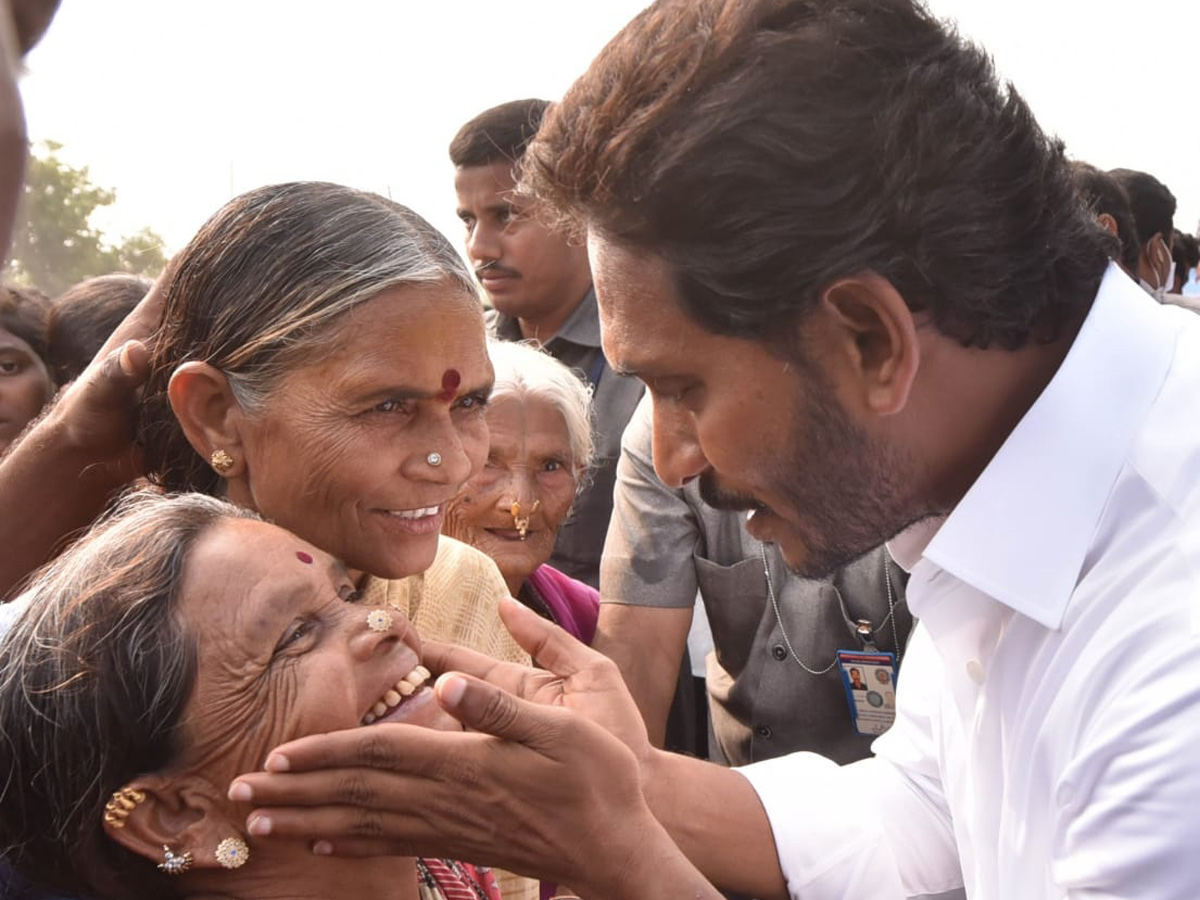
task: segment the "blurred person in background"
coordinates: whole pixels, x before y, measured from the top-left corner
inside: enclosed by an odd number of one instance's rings
[[[1175,231],[1172,250],[1176,266],[1175,273],[1174,294],[1187,294],[1194,293],[1197,285],[1197,267],[1200,263],[1200,244],[1195,236],[1179,231]],[[1192,292],[1184,289],[1189,285],[1193,287]]]
[[[82,372],[120,324],[149,291],[154,283],[145,277],[120,273],[89,278],[70,288],[54,300],[49,319],[48,359],[55,382],[61,386],[75,379]]]
[[[1143,286],[1162,301],[1164,295],[1172,292],[1174,281],[1171,243],[1174,230],[1173,219],[1176,209],[1176,198],[1164,184],[1149,173],[1125,168],[1117,168],[1108,171],[1123,188],[1129,200],[1139,238],[1140,245],[1137,274]]]
[[[1136,224],[1128,196],[1118,180],[1110,174],[1082,161],[1071,161],[1070,169],[1083,199],[1103,226],[1118,239],[1119,245],[1116,255],[1112,257],[1130,277],[1137,279],[1141,247]]]
[[[0,287],[0,455],[12,444],[31,421],[37,417],[54,394],[54,386],[46,361],[48,322],[51,306],[49,299],[35,289],[11,286]]]
[[[463,125],[450,144],[449,155],[454,166],[457,213],[464,226],[467,255],[492,310],[488,314],[489,332],[502,341],[535,340],[553,357],[579,373],[593,391],[594,460],[588,485],[580,494],[568,519],[562,523],[550,564],[567,575],[598,588],[599,565],[612,508],[612,494],[621,435],[644,389],[640,381],[612,372],[601,348],[598,310],[585,246],[540,221],[529,201],[514,192],[525,148],[534,136],[550,103],[528,98],[490,108]]]

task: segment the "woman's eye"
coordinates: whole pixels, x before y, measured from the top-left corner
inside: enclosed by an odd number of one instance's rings
[[[286,649],[294,645],[309,635],[315,629],[315,624],[311,619],[293,623],[276,648],[277,653]]]
[[[376,404],[371,408],[370,412],[386,414],[401,412],[407,412],[410,408],[410,402],[404,399],[388,399]]]
[[[473,410],[477,410],[485,408],[489,401],[488,395],[483,393],[467,394],[457,400],[456,405],[459,409]]]
[[[563,464],[561,460],[554,459],[545,461],[543,467],[544,471],[549,472],[557,471],[563,468]]]
[[[16,361],[10,360],[0,361],[0,373],[7,374],[15,374],[20,370],[20,366]]]

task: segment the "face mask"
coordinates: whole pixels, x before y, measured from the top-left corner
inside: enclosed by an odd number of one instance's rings
[[[1156,300],[1161,303],[1165,294],[1170,292],[1174,284],[1176,265],[1175,260],[1171,258],[1168,268],[1167,274],[1164,280],[1160,285],[1156,286],[1151,285],[1143,279],[1139,278],[1139,283],[1142,288],[1154,296]]]

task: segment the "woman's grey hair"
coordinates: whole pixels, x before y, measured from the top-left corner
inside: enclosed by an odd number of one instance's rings
[[[547,402],[561,414],[565,422],[571,449],[573,466],[581,490],[586,484],[586,478],[594,461],[594,440],[592,426],[592,391],[577,373],[533,344],[522,342],[508,342],[489,339],[488,351],[495,373],[495,382],[492,394],[493,399],[503,396],[536,397]]]
[[[112,898],[173,895],[173,885],[149,862],[108,838],[102,827],[103,808],[114,792],[138,776],[165,769],[180,751],[180,718],[195,681],[197,649],[178,616],[179,589],[186,560],[199,537],[222,519],[257,518],[253,513],[201,494],[169,496],[143,491],[130,496],[64,554],[39,573],[25,596],[28,604],[0,643],[0,762],[5,778],[0,795],[0,853],[20,874],[58,894]]]
[[[280,375],[320,354],[333,320],[395,286],[449,282],[448,295],[475,300],[475,284],[462,259],[445,237],[412,210],[378,195],[330,183],[302,182],[263,187],[235,198],[213,216],[173,262],[165,285],[163,323],[153,342],[152,372],[147,386],[139,431],[151,479],[171,491],[192,490],[215,493],[220,479],[191,448],[166,400],[169,380],[180,364],[194,360],[207,362],[225,373],[237,402],[251,414],[260,411]]]

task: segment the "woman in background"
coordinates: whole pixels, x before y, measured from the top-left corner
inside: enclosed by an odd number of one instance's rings
[[[511,595],[588,644],[594,635],[599,603],[598,591],[548,566],[558,533],[586,481],[593,456],[590,389],[570,368],[529,344],[489,340],[488,351],[496,377],[487,415],[489,445],[487,460],[449,507],[444,532],[488,554],[496,562]]]

